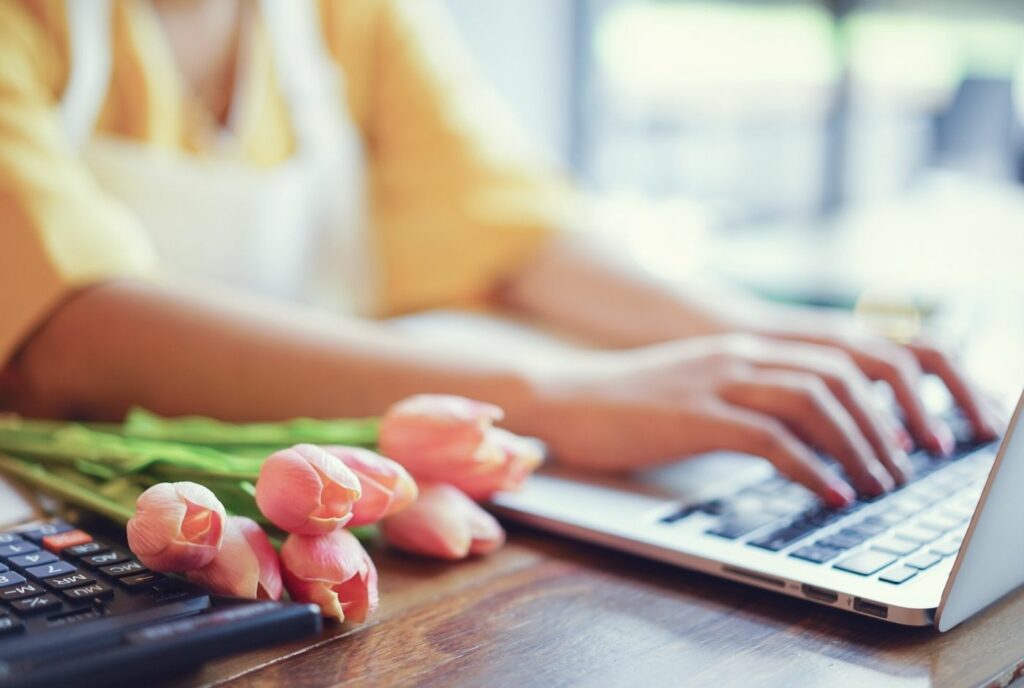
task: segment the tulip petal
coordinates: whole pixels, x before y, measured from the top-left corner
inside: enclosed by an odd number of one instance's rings
[[[389,542],[400,549],[413,553],[443,559],[461,559],[469,555],[473,542],[471,524],[473,512],[469,508],[480,509],[457,489],[449,485],[441,483],[428,483],[420,485],[420,497],[407,509],[382,521],[382,533]]]
[[[354,536],[346,530],[338,530],[326,534],[314,536],[292,535],[285,541],[281,551],[284,584],[294,600],[318,604],[325,616],[363,622],[377,607],[377,574],[371,559]]]
[[[362,495],[352,508],[353,516],[348,525],[358,526],[371,524],[406,507],[416,498],[416,483],[406,470],[400,464],[367,449],[338,446],[327,446],[323,449],[339,459],[355,473],[358,478],[362,491]]]
[[[221,551],[208,565],[187,574],[190,580],[202,586],[212,593],[256,600],[258,596],[260,574],[259,561],[235,519],[230,519],[226,525],[224,539]]]
[[[136,512],[127,525],[128,546],[144,565],[156,571],[188,571],[208,565],[216,555],[222,544],[223,526],[226,516],[223,507],[212,492],[199,484],[183,482],[179,483],[163,483],[150,487],[138,498]]]
[[[361,494],[358,476],[340,461],[317,446],[304,444],[273,453],[263,464],[256,487],[256,502],[262,513],[279,528],[288,532],[311,534],[326,532],[341,527],[351,519],[351,507]]]

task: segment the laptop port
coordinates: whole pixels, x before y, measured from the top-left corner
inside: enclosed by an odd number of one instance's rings
[[[855,598],[853,605],[854,610],[867,614],[881,618],[887,618],[888,614],[888,606],[865,600],[861,598]]]
[[[830,590],[804,584],[801,589],[804,596],[810,599],[821,602],[832,604],[838,601],[838,593]]]

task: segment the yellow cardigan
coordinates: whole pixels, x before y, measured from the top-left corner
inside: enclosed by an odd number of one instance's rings
[[[344,70],[350,111],[364,139],[369,164],[371,224],[377,250],[381,315],[447,304],[470,303],[484,296],[501,276],[525,258],[566,217],[568,186],[529,144],[469,62],[434,0],[319,0],[322,27],[328,49]],[[0,367],[29,333],[73,289],[108,278],[150,274],[156,262],[144,231],[129,211],[99,189],[86,166],[65,143],[56,114],[69,73],[69,42],[63,0],[3,0],[0,4]],[[96,131],[199,156],[209,149],[211,127],[200,106],[186,95],[167,45],[144,0],[115,0],[112,33],[112,70],[110,86]],[[238,154],[251,165],[270,166],[288,157],[294,145],[286,109],[277,87],[269,43],[257,21],[242,93],[248,94],[235,113]]]

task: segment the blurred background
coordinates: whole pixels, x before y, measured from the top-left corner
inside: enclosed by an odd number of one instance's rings
[[[597,199],[597,230],[611,234],[650,270],[679,279],[702,273],[739,283],[776,299],[852,308],[895,336],[913,336],[923,324],[963,352],[976,375],[1007,398],[1016,397],[1024,383],[1024,1],[1012,0],[521,0],[514,2],[446,0],[483,70],[528,128]]]

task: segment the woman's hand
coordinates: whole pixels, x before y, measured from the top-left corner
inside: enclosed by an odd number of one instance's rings
[[[853,489],[816,456],[815,449],[837,458],[853,486],[862,494],[877,495],[908,479],[912,470],[902,447],[901,428],[877,403],[867,376],[852,356],[838,347],[741,335],[729,335],[687,340],[626,351],[590,354],[546,381],[540,388],[540,399],[530,424],[550,445],[553,453],[565,462],[594,468],[623,469],[646,467],[667,463],[685,456],[716,450],[735,450],[767,458],[781,472],[819,494],[830,506],[844,506],[855,497]]]

